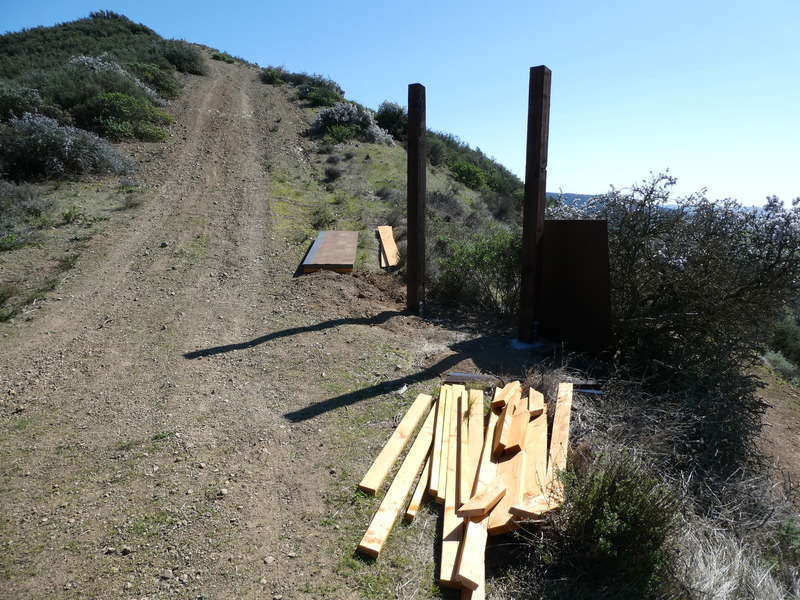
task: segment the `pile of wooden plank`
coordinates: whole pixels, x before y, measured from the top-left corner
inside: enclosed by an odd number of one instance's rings
[[[373,495],[380,489],[419,424],[423,421],[390,486],[358,547],[359,552],[372,557],[378,557],[394,524],[405,506],[405,519],[413,520],[424,496],[428,494],[444,505],[443,528],[439,582],[441,586],[462,588],[464,598],[483,599],[485,578],[484,558],[487,536],[509,532],[518,527],[520,521],[538,518],[559,506],[563,493],[556,473],[566,467],[569,425],[572,399],[572,383],[560,383],[554,414],[550,419],[543,395],[531,388],[524,397],[522,385],[516,381],[496,389],[487,419],[484,414],[484,392],[457,384],[444,384],[435,402],[431,395],[419,395],[358,486],[362,491]],[[548,421],[553,424],[548,436]]]

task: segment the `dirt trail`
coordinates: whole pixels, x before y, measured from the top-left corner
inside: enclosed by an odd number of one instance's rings
[[[297,251],[276,238],[271,227],[269,170],[291,159],[303,169],[301,132],[308,125],[280,91],[258,83],[256,70],[209,61],[210,75],[188,79],[185,95],[171,108],[177,119],[169,143],[132,148],[143,166],[139,179],[153,194],[146,207],[86,252],[69,278],[33,320],[8,327],[0,341],[0,368],[5,426],[0,437],[3,593],[5,598],[138,597],[318,597],[311,582],[319,572],[326,585],[334,583],[336,531],[320,527],[336,468],[335,417],[322,412],[314,419],[287,421],[286,412],[314,404],[313,382],[302,374],[310,351],[316,355],[308,366],[315,377],[337,353],[351,351],[339,359],[352,362],[363,348],[349,326],[337,327],[338,340],[322,351],[314,325],[331,299],[307,300],[309,284],[292,279]],[[315,284],[345,297],[362,283],[322,275]],[[268,131],[268,95],[285,116],[278,131]],[[347,586],[339,581],[331,597],[348,597]]]

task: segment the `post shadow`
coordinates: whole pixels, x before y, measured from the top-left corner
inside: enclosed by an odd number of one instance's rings
[[[270,333],[248,341],[212,347],[182,354],[185,358],[191,360],[235,351],[248,349],[276,339],[298,335],[304,333],[320,331],[346,325],[376,325],[384,323],[394,317],[405,315],[410,316],[410,313],[399,311],[385,311],[373,317],[357,318],[345,318],[326,321],[309,326],[297,327]]]

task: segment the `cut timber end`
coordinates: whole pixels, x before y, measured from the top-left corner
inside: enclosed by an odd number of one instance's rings
[[[502,388],[498,388],[496,389],[494,398],[492,402],[492,408],[496,409],[504,407],[508,401],[518,389],[521,389],[521,383],[518,381],[512,381]]]
[[[384,225],[377,228],[381,246],[381,253],[380,257],[381,267],[395,267],[399,262],[400,257],[398,249],[394,239],[392,227],[388,225]]]
[[[358,232],[352,231],[325,231],[320,232],[302,264],[303,273],[308,273],[320,270],[331,270],[339,272],[352,272],[354,267],[358,238]]]
[[[487,515],[506,493],[506,486],[504,481],[499,477],[495,477],[490,483],[473,496],[459,509],[455,512],[458,516],[467,518],[482,517]]]

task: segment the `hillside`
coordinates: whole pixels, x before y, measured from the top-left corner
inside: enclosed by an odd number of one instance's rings
[[[215,597],[351,597],[353,571],[341,567],[372,507],[353,496],[354,487],[401,413],[418,392],[433,390],[441,373],[453,369],[522,374],[532,357],[507,351],[507,333],[472,333],[444,328],[404,313],[404,291],[396,279],[378,271],[376,241],[364,233],[355,275],[323,273],[294,277],[307,246],[315,197],[328,194],[320,176],[327,156],[314,153],[305,134],[314,113],[289,100],[287,89],[260,84],[256,68],[209,60],[207,77],[184,76],[184,94],[168,109],[176,120],[165,143],[130,143],[123,147],[142,165],[135,177],[139,207],[121,211],[117,178],[54,187],[53,193],[85,212],[85,218],[51,232],[48,244],[23,248],[0,264],[3,280],[23,280],[26,273],[51,273],[64,254],[77,255],[62,282],[1,329],[0,346],[3,429],[0,435],[4,592],[6,598]],[[412,585],[429,586],[432,563],[423,556],[413,575],[386,564],[365,577],[412,577]],[[363,174],[380,148],[353,143],[349,178]],[[421,520],[419,535],[431,535],[431,516]]]

